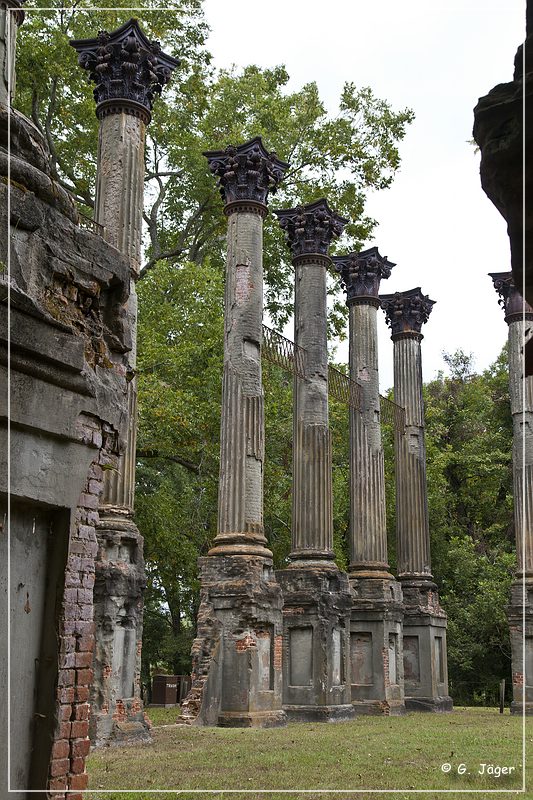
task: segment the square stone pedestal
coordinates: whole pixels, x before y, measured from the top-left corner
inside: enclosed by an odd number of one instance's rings
[[[95,564],[94,607],[95,629],[95,646],[93,662],[94,676],[90,694],[91,710],[89,721],[89,733],[92,743],[95,747],[150,742],[151,734],[144,714],[140,679],[143,612],[143,594],[146,583],[143,553],[143,538],[128,514],[112,511],[102,512],[97,528],[98,552]]]
[[[193,646],[193,681],[191,694],[196,696],[197,712],[194,724],[238,727],[270,727],[285,724],[286,718],[282,706],[282,596],[269,559],[258,555],[210,555],[200,559],[201,601],[198,617],[198,634]]]
[[[351,718],[355,715],[350,700],[349,628],[351,597],[347,575],[340,572],[334,563],[328,562],[315,566],[294,566],[275,572],[283,593],[283,707],[290,721],[332,721]]]
[[[357,715],[399,715],[405,713],[403,658],[403,613],[401,585],[391,578],[381,577],[351,576],[352,604],[350,619],[350,651],[351,701]]]
[[[440,605],[435,583],[409,580],[401,582],[405,608],[403,630],[405,707],[410,711],[448,712],[453,710],[453,702],[448,692],[446,633],[447,617]]]
[[[525,588],[521,580],[514,582],[511,588],[511,602],[507,610],[510,632],[512,667],[513,699],[511,709],[511,714],[522,714],[525,709],[525,715],[533,715],[533,579],[526,577]],[[525,635],[524,637],[523,613],[525,603]]]

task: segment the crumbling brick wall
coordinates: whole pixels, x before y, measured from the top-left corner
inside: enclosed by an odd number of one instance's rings
[[[89,751],[90,690],[93,679],[95,628],[93,598],[97,552],[98,509],[105,469],[115,469],[126,442],[127,396],[127,354],[132,345],[126,308],[130,287],[130,266],[127,259],[95,232],[82,229],[73,199],[52,179],[46,148],[38,130],[24,116],[12,111],[10,180],[8,176],[7,113],[0,106],[0,227],[10,231],[10,271],[7,275],[7,236],[0,235],[0,386],[7,384],[7,343],[9,334],[11,351],[11,485],[7,487],[7,394],[0,395],[0,508],[7,509],[7,490],[11,490],[11,576],[16,585],[7,599],[7,591],[0,591],[0,617],[14,620],[11,656],[12,698],[11,731],[22,732],[12,766],[11,784],[22,800],[24,789],[52,789],[54,798],[79,799],[87,786],[86,757]],[[22,519],[39,531],[42,559],[32,556],[33,540],[23,532]],[[0,536],[0,589],[6,586],[7,536]],[[31,622],[34,653],[28,655],[23,625]],[[7,763],[0,747],[0,779],[7,786]],[[0,710],[2,730],[7,730],[6,708]],[[11,330],[7,330],[8,286],[11,311]],[[0,685],[7,682],[6,667],[0,667]],[[23,603],[26,591],[32,602]]]

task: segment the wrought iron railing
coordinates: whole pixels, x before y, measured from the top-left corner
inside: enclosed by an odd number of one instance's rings
[[[79,226],[92,232],[103,237],[105,231],[105,227],[90,217],[78,211],[78,222]]]
[[[302,377],[304,376],[303,365],[304,350],[278,332],[264,325],[263,326],[263,340],[262,353],[263,357],[291,374],[296,374]]]
[[[267,326],[263,325],[263,344],[262,353],[263,357],[288,372],[304,377],[303,362],[305,351],[290,340]],[[361,385],[333,366],[328,365],[328,392],[331,397],[348,406],[357,410],[361,408]],[[405,423],[405,409],[380,394],[381,419],[385,424],[389,424],[396,430],[403,431]]]

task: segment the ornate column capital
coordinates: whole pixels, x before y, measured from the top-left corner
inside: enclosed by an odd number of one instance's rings
[[[386,256],[381,256],[376,246],[360,252],[353,252],[345,255],[335,256],[331,259],[335,267],[336,271],[340,273],[342,284],[346,292],[348,305],[364,302],[379,307],[380,303],[378,295],[381,279],[387,279],[396,263],[389,262]]]
[[[219,151],[206,151],[202,154],[207,158],[211,172],[218,177],[218,183],[221,195],[225,205],[225,212],[229,214],[235,211],[249,211],[266,215],[266,205],[269,192],[275,193],[289,164],[280,160],[274,152],[267,152],[260,137],[258,136],[239,146],[230,145]]]
[[[422,294],[420,286],[410,290],[387,295],[380,295],[381,306],[385,312],[387,323],[391,329],[391,336],[393,340],[400,338],[422,338],[421,327],[428,319],[435,301],[430,300],[428,296]]]
[[[172,73],[180,61],[162,52],[159,42],[148,40],[136,19],[133,18],[111,33],[100,31],[95,39],[71,40],[70,44],[76,49],[80,66],[89,71],[89,78],[96,84],[93,94],[97,104],[96,113],[100,120],[109,114],[126,113],[139,117],[147,124],[149,123],[155,94],[160,94],[164,86],[169,82]]]
[[[505,314],[505,321],[509,324],[514,321],[522,320],[524,318],[531,320],[533,319],[533,308],[525,301],[520,293],[515,286],[513,279],[512,271],[497,273],[488,273],[492,279],[494,287],[499,296],[498,302],[504,310]]]
[[[294,259],[300,260],[307,256],[321,256],[326,259],[329,266],[328,248],[333,237],[339,236],[348,220],[338,215],[330,209],[325,199],[321,198],[313,203],[287,210],[283,209],[273,211],[278,217],[281,228],[286,232],[288,246]]]

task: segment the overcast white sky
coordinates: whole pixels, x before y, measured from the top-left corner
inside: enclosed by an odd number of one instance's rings
[[[320,3],[302,0],[271,0],[265,5],[250,4],[249,0],[205,0],[205,13],[212,31],[208,45],[219,68],[254,63],[264,67],[285,63],[291,78],[289,91],[315,80],[330,112],[335,114],[344,81],[371,87],[377,96],[389,101],[395,109],[411,107],[417,115],[400,147],[402,166],[390,189],[370,195],[366,211],[379,222],[372,244],[397,264],[389,280],[381,283],[382,294],[420,286],[436,303],[424,328],[423,355],[424,380],[429,380],[444,366],[441,353],[461,348],[474,354],[476,372],[485,368],[497,357],[507,337],[507,326],[487,272],[510,270],[509,245],[505,222],[483,192],[479,181],[479,158],[471,144],[474,104],[496,84],[512,80],[514,55],[525,33],[525,0],[332,0]],[[380,321],[380,380],[382,391],[393,385],[392,344],[382,315]],[[340,345],[336,358],[347,358],[347,345]]]

